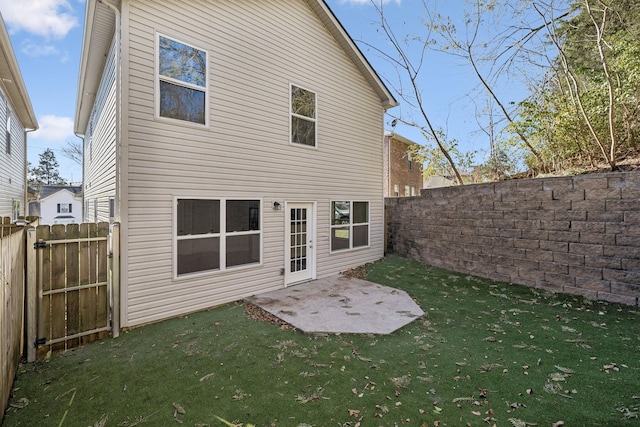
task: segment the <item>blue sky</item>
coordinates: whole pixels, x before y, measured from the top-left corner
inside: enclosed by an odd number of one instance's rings
[[[47,148],[54,149],[61,174],[68,181],[80,181],[82,168],[64,157],[60,151],[67,141],[80,141],[73,133],[73,125],[85,4],[85,0],[0,0],[0,9],[9,31],[12,42],[40,127],[38,131],[29,134],[28,158],[32,165],[37,165],[39,154]],[[474,107],[469,96],[477,85],[467,68],[451,56],[434,52],[428,54],[422,89],[427,100],[427,107],[434,123],[459,140],[464,149],[487,150],[488,144],[475,130]],[[327,3],[352,37],[386,49],[378,31],[379,16],[369,0],[328,0]],[[424,15],[421,0],[385,0],[384,5],[387,18],[399,35],[425,33],[421,22]],[[379,74],[390,81],[397,80],[395,70],[374,51],[363,45],[359,46]],[[434,1],[429,3],[440,13],[458,20],[462,19],[463,6],[468,3],[462,0]],[[396,132],[422,143],[421,135],[413,129],[397,126]],[[406,107],[394,108],[391,113],[397,115],[409,113]],[[515,84],[505,92],[522,93],[522,89]]]

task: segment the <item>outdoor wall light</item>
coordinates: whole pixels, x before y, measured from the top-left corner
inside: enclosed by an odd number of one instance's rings
[[[282,206],[281,205],[278,201],[274,201],[273,204],[273,209],[276,210],[280,210]]]

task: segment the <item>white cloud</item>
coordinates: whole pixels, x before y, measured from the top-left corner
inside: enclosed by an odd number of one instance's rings
[[[73,128],[73,119],[69,117],[63,117],[52,115],[46,115],[38,118],[39,129],[30,134],[30,138],[41,140],[47,142],[56,142],[63,143],[74,137]]]
[[[37,57],[53,55],[57,55],[59,52],[57,48],[53,45],[47,44],[41,44],[35,43],[30,40],[24,40],[21,45],[21,51],[28,56],[33,57]]]
[[[5,21],[12,32],[15,32],[23,30],[30,33],[48,38],[62,38],[73,28],[79,25],[78,20],[73,13],[73,9],[67,0],[0,0],[0,10]]]

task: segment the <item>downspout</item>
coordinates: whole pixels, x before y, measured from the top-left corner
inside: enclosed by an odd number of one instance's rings
[[[78,138],[82,140],[82,178],[82,222],[85,222],[87,218],[87,213],[85,209],[86,205],[85,200],[86,189],[85,176],[86,176],[85,169],[85,148],[84,150],[85,145],[85,141],[84,139],[85,135],[81,135],[75,132],[74,131],[74,135]]]
[[[24,192],[24,200],[25,204],[23,208],[23,213],[25,220],[28,215],[29,211],[28,207],[29,205],[28,192],[29,187],[28,180],[28,165],[27,167],[28,162],[25,161],[24,166],[24,179],[23,181],[25,185]],[[29,132],[37,131],[37,127],[36,129],[25,129],[24,134],[24,152],[26,157],[27,153],[28,145],[27,137]]]
[[[115,137],[115,147],[116,151],[115,160],[115,175],[114,220],[121,221],[120,204],[121,184],[122,180],[120,170],[121,154],[121,105],[122,99],[121,76],[121,11],[119,7],[108,0],[96,0],[113,11],[115,18],[115,52],[114,65],[115,69],[116,101],[115,107],[116,111],[115,124],[116,128]],[[112,334],[114,338],[119,337],[121,314],[120,287],[121,281],[119,276],[115,281],[111,280],[114,284],[111,304],[113,308],[112,323]],[[122,227],[117,227],[118,232],[122,234]],[[115,257],[111,256],[112,263]]]

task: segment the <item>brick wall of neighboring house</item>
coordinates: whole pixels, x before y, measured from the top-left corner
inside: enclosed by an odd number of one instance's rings
[[[417,162],[413,161],[411,170],[409,164],[408,149],[411,144],[406,141],[402,137],[390,136],[385,136],[385,159],[390,159],[385,162],[386,169],[385,190],[385,196],[390,197],[395,197],[394,189],[397,184],[399,192],[398,196],[405,196],[405,187],[414,188],[414,195],[418,195],[422,188],[423,182],[422,165]]]
[[[567,177],[520,180],[423,190],[419,197],[386,199],[388,250],[403,256],[443,268],[497,280],[526,285],[553,291],[575,294],[590,298],[638,306],[640,295],[640,172],[628,172],[595,174]]]

